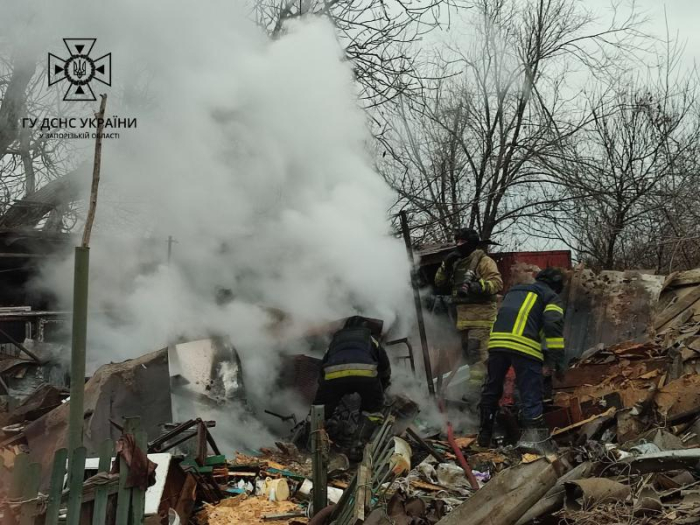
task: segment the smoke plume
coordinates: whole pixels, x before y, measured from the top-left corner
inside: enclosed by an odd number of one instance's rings
[[[39,4],[3,2],[5,45],[30,48],[42,64],[47,52],[64,55],[63,37],[96,37],[95,57],[112,52],[112,87],[93,84],[95,91],[109,93],[107,116],[138,118],[137,129],[121,129],[119,138],[104,140],[102,178],[91,251],[89,342],[89,367],[133,357],[181,339],[201,338],[211,334],[228,336],[241,356],[251,396],[270,397],[277,353],[285,350],[272,330],[274,308],[289,315],[285,337],[290,340],[309,326],[359,312],[385,320],[385,326],[397,323],[404,309],[410,314],[409,269],[401,243],[389,235],[388,211],[394,195],[370,166],[365,117],[357,102],[351,65],[345,60],[331,24],[319,18],[291,22],[282,36],[273,40],[248,20],[246,11],[234,2],[47,2]],[[72,298],[72,255],[45,268],[40,285],[57,295],[60,307],[69,309]],[[61,111],[90,116],[98,104],[60,103]],[[56,101],[62,96],[63,86],[46,91]],[[92,140],[79,144],[87,158],[91,155]],[[173,237],[171,261],[167,261],[167,237]]]

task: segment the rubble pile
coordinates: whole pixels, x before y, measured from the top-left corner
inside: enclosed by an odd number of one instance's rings
[[[694,271],[670,276],[662,288],[655,316],[651,319],[646,341],[628,341],[607,346],[599,345],[584,352],[564,375],[553,380],[553,405],[558,408],[547,413],[548,421],[558,435],[567,434],[583,425],[587,428],[586,439],[601,438],[607,430],[607,438],[621,444],[633,439],[650,428],[664,428],[679,436],[684,446],[699,445],[698,433],[693,430],[700,413],[700,380],[697,372],[700,362],[700,272]],[[607,423],[599,421],[604,413]],[[576,425],[573,430],[566,427]]]
[[[518,432],[512,395],[506,397],[499,417],[495,449],[479,449],[474,434],[454,433],[451,424],[437,430],[422,422],[405,401],[385,413],[360,461],[351,462],[326,435],[314,453],[311,432],[305,443],[278,442],[276,447],[223,454],[209,430],[217,425],[191,411],[223,403],[246,403],[242,389],[224,397],[216,378],[216,354],[223,352],[239,375],[241,364],[232,349],[209,340],[176,345],[126,362],[102,366],[86,384],[86,487],[97,478],[95,453],[103,440],[121,437],[123,419],[138,407],[149,438],[143,451],[156,467],[156,483],[147,488],[146,523],[216,525],[228,523],[345,524],[367,523],[434,524],[629,524],[700,523],[700,270],[651,279],[627,272],[615,276],[609,289],[601,278],[585,280],[570,305],[581,305],[605,299],[583,323],[591,330],[601,318],[618,334],[629,333],[632,339],[600,343],[578,354],[567,371],[552,378],[544,416],[556,446],[550,454],[516,448]],[[23,386],[19,367],[3,376],[17,394],[0,412],[3,433],[0,437],[0,473],[7,479],[17,455],[27,452],[48,465],[57,447],[65,445],[67,406],[64,386],[39,382],[32,390]],[[314,466],[323,456],[328,507],[314,511]],[[10,517],[16,508],[11,501],[0,510]],[[138,401],[146,398],[159,401],[142,406]]]

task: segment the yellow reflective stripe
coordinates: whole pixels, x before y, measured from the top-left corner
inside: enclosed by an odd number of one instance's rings
[[[324,372],[333,372],[347,370],[377,370],[377,364],[351,363],[347,363],[349,364],[332,365],[324,367]]]
[[[551,311],[552,311],[560,313],[560,314],[564,315],[564,309],[559,306],[555,304],[549,304],[545,307],[544,312]]]
[[[560,338],[546,338],[545,340],[547,344],[547,348],[550,349],[563,349],[564,347],[564,338],[562,337]]]
[[[543,360],[543,353],[539,350],[534,350],[534,349],[514,342],[508,341],[497,342],[490,340],[488,347],[490,349],[508,349],[512,350],[535,357],[540,360]]]
[[[335,372],[331,372],[325,373],[325,379],[328,380],[351,376],[372,377],[377,377],[377,370],[370,370],[356,369],[354,370],[343,370]]]
[[[459,331],[466,328],[485,328],[490,329],[493,327],[494,321],[473,321],[469,320],[467,321],[458,321],[456,327]]]
[[[540,350],[541,344],[524,336],[520,336],[513,334],[509,333],[497,332],[492,332],[490,336],[491,340],[503,340],[512,341],[532,348],[535,350]]]
[[[513,334],[522,335],[524,331],[529,314],[538,296],[533,292],[529,292],[522,304],[519,311],[513,330]]]

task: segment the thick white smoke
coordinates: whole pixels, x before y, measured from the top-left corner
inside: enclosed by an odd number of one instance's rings
[[[133,357],[166,345],[178,337],[193,338],[214,334],[228,335],[240,353],[254,394],[264,395],[275,374],[275,359],[266,306],[279,309],[293,316],[292,332],[300,332],[309,325],[360,312],[395,323],[403,312],[411,314],[409,271],[402,243],[390,236],[387,213],[394,196],[373,169],[367,153],[365,117],[357,105],[351,65],[345,61],[331,25],[320,18],[293,22],[279,39],[272,40],[247,19],[246,12],[234,2],[127,1],[123,2],[48,2],[41,5],[3,1],[4,15],[11,14],[12,26],[2,23],[1,27],[42,53],[64,54],[63,37],[97,37],[95,56],[112,51],[112,87],[92,83],[97,92],[109,93],[107,116],[138,118],[138,129],[120,130],[120,138],[104,141],[101,187],[91,251],[89,367]],[[43,284],[55,292],[65,308],[72,300],[72,256],[46,269]],[[165,265],[168,235],[175,239],[171,264]],[[228,301],[216,301],[223,288],[232,291]],[[86,156],[91,154],[92,141],[85,141]],[[82,108],[86,116],[98,106]]]

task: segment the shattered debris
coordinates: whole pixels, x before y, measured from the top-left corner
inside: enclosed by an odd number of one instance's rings
[[[587,298],[571,298],[573,306],[605,298],[586,319],[571,327],[573,331],[594,326],[597,333],[614,324],[614,338],[602,337],[574,359],[566,373],[553,378],[545,415],[557,452],[544,456],[514,449],[518,433],[513,393],[504,400],[496,440],[499,448],[479,449],[475,434],[454,434],[451,425],[437,431],[417,420],[413,401],[396,397],[377,424],[369,428],[373,433],[359,460],[341,453],[332,441],[326,454],[328,507],[314,512],[313,455],[305,449],[309,436],[297,433],[305,424],[294,417],[267,411],[292,427],[295,443],[279,440],[276,446],[223,454],[209,431],[217,422],[202,419],[198,411],[228,403],[246,406],[241,363],[233,347],[213,338],[180,344],[129,361],[101,367],[85,384],[86,445],[93,455],[102,439],[120,437],[122,416],[142,415],[149,440],[147,450],[125,460],[141,476],[131,482],[148,490],[146,509],[156,524],[176,519],[200,525],[255,524],[388,523],[431,525],[474,524],[535,525],[540,523],[587,524],[700,523],[700,340],[700,271],[674,275],[667,279],[630,272],[593,276],[581,273],[578,286]],[[0,411],[3,435],[0,450],[5,475],[11,471],[16,455],[26,452],[47,463],[57,448],[64,445],[68,405],[62,386],[43,383]],[[295,387],[304,399],[312,395],[318,364],[316,358],[293,355],[279,388]],[[12,380],[38,367],[35,362],[15,357],[3,363]],[[134,449],[133,438],[120,438],[122,454]],[[601,281],[613,286],[604,295],[598,287]],[[152,401],[147,408],[138,402],[146,396]],[[166,467],[152,458],[167,456]],[[94,472],[97,458],[87,460]]]
[[[268,499],[241,494],[232,498],[227,499],[216,505],[205,504],[203,509],[195,515],[197,525],[228,525],[234,522],[241,525],[256,525],[266,523],[265,517],[270,515],[291,514],[298,514],[300,509],[299,505],[288,501],[272,501]],[[275,519],[274,524],[307,523],[307,519],[298,516],[288,519]]]

